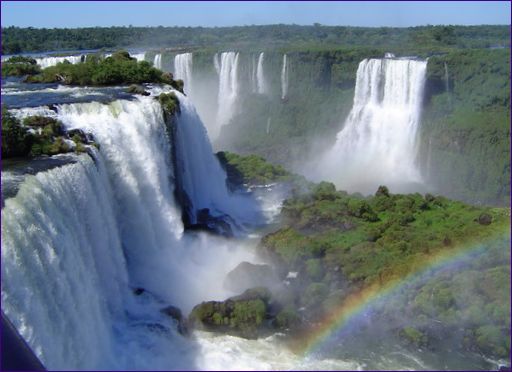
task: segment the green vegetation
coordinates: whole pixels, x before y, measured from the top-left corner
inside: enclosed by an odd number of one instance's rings
[[[21,76],[38,74],[41,70],[34,59],[28,57],[18,56],[13,56],[9,60],[2,62],[2,77],[13,76]]]
[[[499,357],[506,357],[509,349],[510,273],[509,239],[503,237],[510,225],[510,209],[475,207],[439,196],[414,194],[405,195],[393,194],[384,186],[379,187],[375,195],[367,198],[336,190],[333,184],[323,182],[312,187],[309,193],[297,195],[285,201],[281,214],[283,227],[261,239],[260,253],[275,265],[284,279],[287,272],[298,272],[298,278],[290,290],[295,293],[280,305],[287,310],[275,321],[281,329],[289,327],[287,317],[290,310],[305,307],[304,317],[314,323],[341,304],[349,295],[404,278],[420,269],[434,256],[458,250],[461,246],[482,244],[488,248],[477,257],[466,260],[457,270],[445,271],[406,289],[377,313],[377,323],[384,324],[407,344],[417,347],[429,347],[444,337],[431,325],[441,321],[445,333],[456,335],[461,340],[458,348],[475,350]],[[411,325],[404,326],[405,318]],[[397,311],[402,315],[397,319]]]
[[[74,143],[74,146],[69,143],[69,135],[64,131],[60,122],[53,118],[40,116],[30,116],[25,118],[22,123],[8,112],[7,108],[3,105],[2,110],[2,158],[21,157],[34,157],[44,155],[52,155],[74,151],[78,153],[85,151],[85,146],[88,142],[84,136],[77,133],[72,135],[71,139]]]
[[[72,64],[66,61],[42,70],[39,74],[34,75],[27,77],[27,82],[36,83],[59,83],[67,85],[90,86],[105,86],[127,84],[158,83],[163,83],[171,85],[178,90],[182,90],[183,85],[182,82],[173,80],[172,75],[161,71],[153,67],[146,61],[137,62],[134,58],[130,57],[128,52],[120,50],[114,53],[111,57],[104,58],[101,56],[93,55],[89,56],[84,63]]]
[[[268,302],[270,298],[270,293],[264,288],[255,288],[245,291],[241,296],[232,297],[223,302],[218,302],[214,301],[204,302],[194,307],[189,317],[190,326],[204,328],[211,331],[217,331],[224,332],[247,338],[255,338],[264,330],[265,326],[264,322],[268,309]]]
[[[239,186],[244,184],[255,185],[264,185],[276,182],[289,182],[302,180],[302,177],[294,175],[285,170],[281,165],[273,165],[267,162],[262,157],[255,155],[242,156],[234,153],[226,152],[217,152],[217,157],[226,171],[230,184]]]
[[[426,50],[450,47],[471,48],[483,48],[497,45],[510,46],[508,26],[427,26],[403,28],[382,27],[378,28],[334,26],[324,26],[317,24],[311,26],[279,25],[223,27],[208,28],[202,27],[127,27],[60,29],[47,29],[8,27],[2,29],[2,54],[55,50],[69,50],[149,46],[156,47],[218,47],[245,48],[263,46],[267,48],[287,46],[307,47],[317,45],[328,47],[345,46],[380,46],[390,48],[416,48],[421,47]]]
[[[161,93],[157,98],[162,107],[166,120],[171,117],[180,112],[180,104],[178,99],[174,92],[169,93]]]

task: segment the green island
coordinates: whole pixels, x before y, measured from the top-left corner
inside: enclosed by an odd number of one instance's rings
[[[508,301],[510,290],[509,240],[510,228],[510,208],[477,207],[432,194],[391,194],[385,186],[379,187],[374,196],[365,197],[336,190],[332,183],[308,184],[307,192],[298,191],[284,202],[280,217],[281,221],[278,229],[266,235],[259,244],[259,254],[273,267],[277,280],[287,280],[292,282],[287,288],[275,287],[271,290],[256,288],[222,302],[205,302],[195,307],[189,317],[192,326],[249,338],[259,337],[277,329],[294,334],[315,328],[315,324],[343,305],[344,301],[371,288],[384,288],[390,283],[420,271],[432,258],[464,252],[479,243],[484,253],[470,258],[457,270],[447,270],[424,281],[413,282],[412,288],[397,295],[378,311],[377,323],[386,324],[405,346],[430,348],[450,335],[458,339],[456,346],[462,350],[472,350],[499,357],[507,357],[510,346],[510,305]],[[229,154],[224,158],[241,176],[242,180],[263,178],[264,182],[278,181],[290,173],[282,174],[281,167],[255,161],[254,157]],[[256,283],[269,273],[265,265],[252,265]],[[442,331],[433,326],[437,321],[443,325]],[[409,323],[404,325],[403,318],[407,318]],[[234,281],[243,279],[234,275]]]
[[[72,64],[66,60],[56,65],[41,69],[36,64],[36,60],[25,57],[13,57],[2,64],[2,76],[26,76],[25,81],[31,83],[57,83],[75,86],[107,86],[152,83],[168,84],[179,91],[183,91],[183,82],[179,80],[174,80],[172,74],[152,67],[150,63],[143,61],[139,62],[124,50],[118,50],[110,56],[105,58],[102,54],[88,54],[83,63]]]

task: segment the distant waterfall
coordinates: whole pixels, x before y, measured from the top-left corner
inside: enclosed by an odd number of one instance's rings
[[[445,89],[446,93],[449,93],[449,76],[448,67],[446,62],[444,62],[444,66],[445,76],[444,75],[445,83]]]
[[[65,61],[66,60],[72,64],[76,64],[82,62],[83,55],[79,55],[77,56],[53,57],[47,57],[35,58],[37,64],[43,68],[54,66]]]
[[[216,139],[220,132],[220,128],[224,125],[228,124],[235,112],[237,97],[238,99],[239,88],[238,75],[239,53],[235,52],[223,52],[221,55],[219,81],[218,104],[218,108],[216,126],[210,134],[212,139]]]
[[[192,84],[192,53],[182,53],[184,54],[179,54],[175,56],[174,63],[174,78],[183,80],[184,82],[185,91],[190,93],[191,88]]]
[[[323,176],[335,181],[338,187],[351,191],[374,192],[380,184],[393,185],[401,185],[413,182],[421,182],[421,177],[416,165],[417,145],[417,138],[427,62],[415,60],[377,59],[365,59],[359,65],[357,76],[353,107],[342,130],[338,133],[336,143],[322,162]]]
[[[287,97],[288,91],[288,84],[289,76],[287,59],[287,55],[285,53],[283,56],[282,70],[281,73],[281,89],[282,93],[281,98],[284,99]]]
[[[215,53],[213,58],[214,66],[215,70],[218,76],[220,73],[220,57],[218,53]]]
[[[257,91],[260,95],[266,93],[267,87],[266,89],[266,84],[265,80],[263,67],[264,57],[264,52],[263,52],[259,54],[256,73]]]
[[[155,68],[160,69],[161,71],[162,67],[162,62],[161,64],[162,59],[162,55],[160,53],[155,55],[153,64]]]
[[[135,58],[138,62],[144,61],[145,59],[145,52],[141,52],[143,53],[139,53],[131,54],[131,57]]]
[[[250,77],[252,92],[255,93],[258,91],[257,76],[257,68],[258,64],[257,62],[256,55],[253,54],[251,57],[251,64]]]

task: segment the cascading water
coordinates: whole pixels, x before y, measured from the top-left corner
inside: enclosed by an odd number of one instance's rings
[[[223,52],[221,56],[219,80],[218,107],[217,118],[215,127],[212,127],[212,133],[210,133],[211,138],[214,139],[218,137],[221,127],[229,123],[235,112],[239,90],[238,75],[239,53],[235,52]]]
[[[257,91],[260,94],[265,94],[267,90],[266,83],[264,75],[263,67],[264,57],[264,52],[263,52],[259,54],[256,73]]]
[[[131,57],[135,58],[138,62],[144,61],[145,59],[145,52],[141,52],[143,53],[139,53],[131,54],[130,53]]]
[[[31,176],[21,187],[16,198],[7,200],[2,215],[2,309],[48,369],[91,369],[116,367],[113,346],[114,342],[112,329],[115,317],[119,317],[122,312],[124,298],[127,293],[127,274],[115,215],[112,195],[101,159],[95,163],[88,157],[82,156],[77,163]]]
[[[35,58],[37,64],[43,68],[54,66],[65,61],[66,60],[72,64],[76,64],[82,62],[83,55],[79,55],[77,56],[53,57],[47,57]]]
[[[177,170],[180,176],[183,187],[192,204],[191,223],[197,223],[197,211],[207,208],[213,216],[222,216],[226,213],[240,223],[253,223],[262,222],[262,217],[256,212],[257,206],[253,204],[247,198],[231,195],[226,186],[226,174],[215,156],[206,131],[190,99],[176,92],[180,100],[181,113],[178,118],[176,132],[176,144]]]
[[[281,98],[284,99],[287,97],[288,91],[288,84],[289,76],[288,69],[287,56],[285,53],[283,56],[282,70],[281,73],[281,89],[282,95],[281,93]]]
[[[184,81],[184,89],[189,95],[191,90],[192,84],[192,64],[193,62],[192,57],[192,53],[182,53],[184,54],[179,54],[175,56],[174,63],[174,76],[176,79],[180,79]]]
[[[160,69],[161,71],[162,67],[162,54],[159,53],[155,55],[153,64],[155,68]]]
[[[2,309],[48,369],[196,369],[200,359],[196,354],[197,345],[177,335],[173,321],[159,311],[168,304],[178,306],[187,313],[196,304],[204,300],[225,298],[233,294],[222,288],[223,279],[240,261],[255,259],[250,251],[235,248],[224,240],[204,235],[184,236],[180,210],[173,200],[174,179],[168,130],[159,103],[152,97],[139,97],[132,101],[115,101],[109,104],[91,103],[59,105],[56,115],[67,129],[77,128],[92,133],[101,150],[92,149],[94,160],[88,155],[79,155],[76,162],[28,177],[14,198],[7,199],[2,212]],[[188,99],[177,92],[183,106],[176,133],[176,156],[186,189],[194,203],[222,213],[238,210],[247,219],[252,211],[242,211],[241,196],[230,199],[225,182],[225,174],[213,155],[204,129]],[[130,288],[144,288],[149,295],[134,296]]]
[[[215,53],[213,58],[214,66],[215,70],[218,76],[220,73],[220,57],[218,53]]]
[[[320,177],[334,181],[339,188],[350,191],[373,193],[380,184],[399,187],[409,183],[421,182],[421,177],[416,165],[417,145],[416,140],[420,117],[427,62],[418,60],[396,59],[364,59],[358,67],[353,107],[342,130],[338,133],[335,145],[321,161]]]

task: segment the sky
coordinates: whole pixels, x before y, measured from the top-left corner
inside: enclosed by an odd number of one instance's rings
[[[462,25],[495,24],[510,24],[511,5],[509,1],[419,2],[412,1],[408,2],[397,1],[389,2],[360,2],[324,1],[320,2],[302,1],[256,1],[246,2],[240,1],[198,2],[94,1],[1,1],[1,19],[2,27],[13,26],[43,28],[66,27],[70,28],[96,26],[201,26],[205,27],[220,26],[277,24],[278,23],[308,25],[319,23],[325,25],[410,27],[408,26],[445,24]]]

